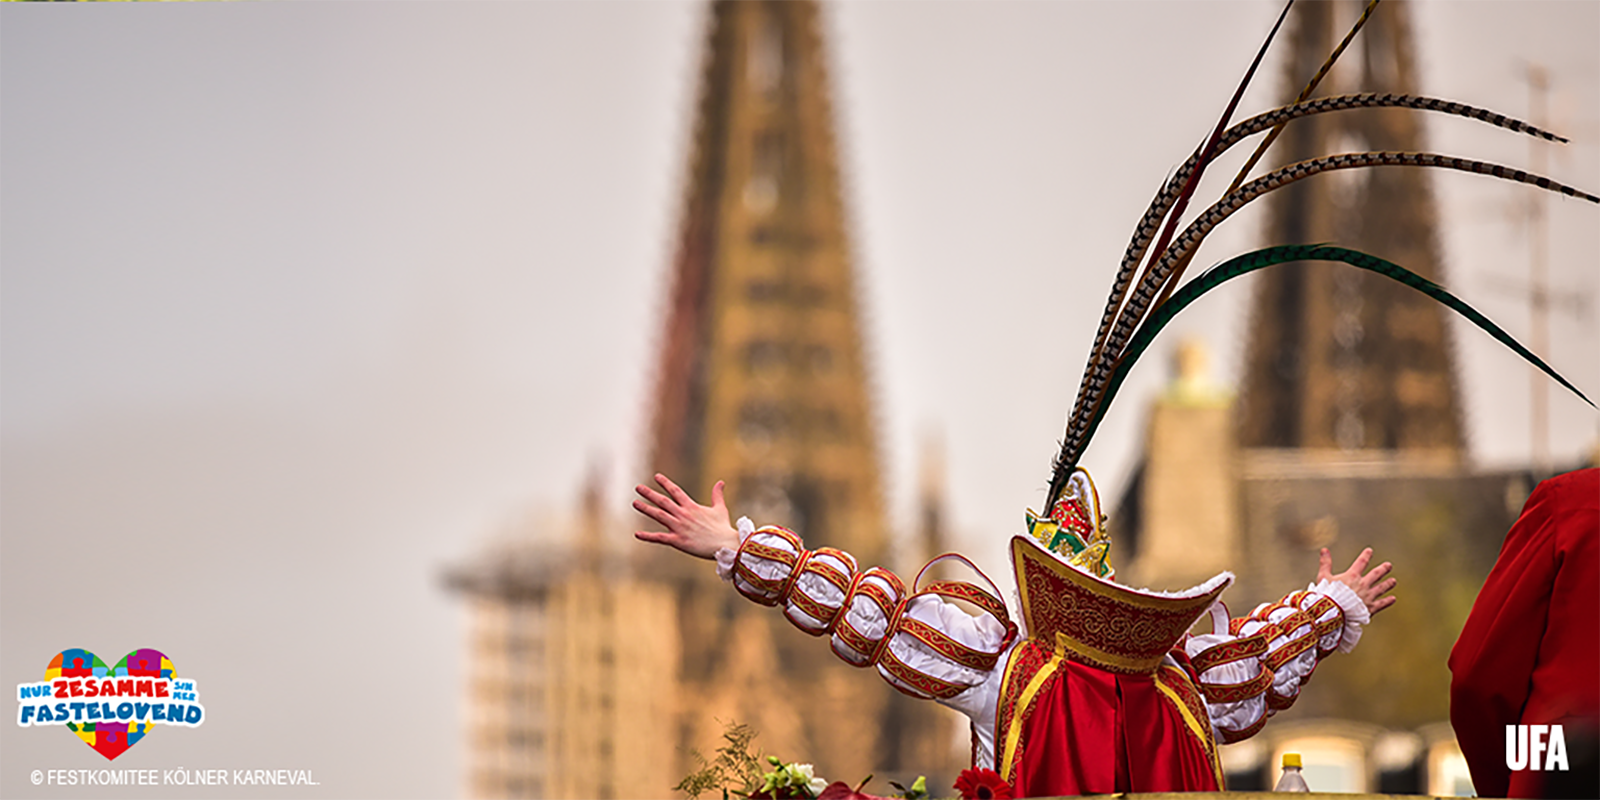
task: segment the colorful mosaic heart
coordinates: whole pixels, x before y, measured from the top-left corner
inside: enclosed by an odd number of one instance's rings
[[[172,662],[160,651],[144,648],[130,652],[110,668],[91,651],[74,648],[61,651],[50,661],[45,674],[45,681],[53,681],[59,678],[175,678]],[[153,727],[153,721],[69,722],[67,726],[83,741],[108,759],[114,759],[143,738]]]

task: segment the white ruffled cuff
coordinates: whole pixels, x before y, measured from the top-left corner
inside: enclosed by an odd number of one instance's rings
[[[1341,652],[1348,653],[1352,651],[1360,640],[1364,626],[1370,622],[1371,615],[1366,605],[1351,588],[1342,582],[1326,579],[1318,583],[1308,586],[1308,591],[1317,592],[1335,601],[1341,608],[1344,614],[1344,626],[1337,649]]]
[[[715,554],[716,568],[717,574],[723,581],[732,583],[733,577],[733,571],[737,553],[734,548],[719,548]],[[737,522],[737,527],[741,545],[756,529],[752,521],[747,517],[741,516]]]

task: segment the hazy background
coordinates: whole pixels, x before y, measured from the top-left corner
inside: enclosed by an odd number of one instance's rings
[[[311,769],[322,786],[239,790],[163,787],[153,795],[436,796],[458,793],[464,613],[438,575],[519,518],[569,508],[591,461],[611,464],[606,489],[620,517],[637,474],[690,135],[704,11],[700,3],[410,3],[0,6],[0,684],[36,681],[56,651],[85,646],[111,663],[135,647],[161,648],[198,687],[208,718],[200,729],[162,728],[111,764],[63,730],[0,726],[0,795],[119,796],[135,792],[32,787],[31,769]],[[1134,222],[1160,183],[1208,132],[1279,8],[1275,1],[1229,3],[849,3],[827,11],[837,121],[892,512],[909,519],[920,435],[943,436],[959,543],[996,574],[1025,506],[1037,506],[1110,276]],[[1529,105],[1520,65],[1535,58],[1553,71],[1552,125],[1575,140],[1549,157],[1553,177],[1594,191],[1600,184],[1600,3],[1424,2],[1415,11],[1425,92],[1522,116]],[[1437,174],[1449,287],[1526,341],[1526,229],[1516,215],[1532,191],[1477,176]],[[1141,435],[1145,397],[1166,378],[1166,354],[1186,331],[1211,341],[1221,380],[1233,379],[1249,286],[1234,285],[1187,313],[1139,369],[1084,460],[1109,496],[1119,494]],[[1600,211],[1579,201],[1550,198],[1551,286],[1586,309],[1553,312],[1551,364],[1591,395],[1600,395],[1600,335],[1595,306]],[[1527,370],[1482,333],[1456,328],[1473,457],[1481,465],[1523,464],[1529,456]],[[1521,166],[1530,163],[1526,139],[1464,120],[1429,117],[1432,150]],[[1553,386],[1551,448],[1563,461],[1595,446],[1596,414]],[[1209,264],[1255,246],[1255,215],[1240,214],[1214,236],[1198,260]],[[1239,117],[1278,104],[1280,77],[1270,62]],[[1200,192],[1209,203],[1233,171],[1222,166]]]

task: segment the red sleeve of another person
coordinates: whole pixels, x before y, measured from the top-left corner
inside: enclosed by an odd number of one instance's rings
[[[1600,711],[1600,554],[1600,469],[1587,469],[1541,481],[1506,538],[1497,561],[1478,596],[1451,655],[1451,721],[1479,796],[1506,796],[1511,777],[1505,763],[1505,725],[1559,722],[1565,719],[1593,719]]]

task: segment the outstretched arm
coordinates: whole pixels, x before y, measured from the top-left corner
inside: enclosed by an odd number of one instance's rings
[[[720,548],[738,549],[740,541],[739,533],[731,525],[723,494],[725,482],[719,481],[712,487],[712,505],[708,507],[697,503],[681,488],[664,475],[658,473],[654,477],[666,494],[642,484],[635,488],[642,499],[635,499],[632,504],[636,510],[666,527],[665,531],[637,531],[635,535],[638,540],[667,545],[693,556],[712,560]]]
[[[667,545],[696,557],[716,560],[718,573],[745,597],[760,604],[779,607],[790,622],[812,636],[829,636],[833,653],[855,667],[872,667],[900,692],[919,698],[932,698],[973,718],[980,763],[992,767],[995,712],[1004,658],[1017,634],[997,593],[957,582],[935,581],[911,598],[899,576],[879,567],[859,568],[853,555],[829,547],[807,550],[797,534],[777,526],[757,528],[745,518],[737,529],[731,527],[720,481],[712,489],[712,506],[699,505],[665,475],[654,476],[664,493],[646,485],[638,485],[633,507],[667,529],[635,532],[639,540]],[[947,600],[950,596],[983,609],[976,617]]]
[[[1321,550],[1317,580],[1304,591],[1294,592],[1277,602],[1260,606],[1248,616],[1227,621],[1218,612],[1212,634],[1189,637],[1184,646],[1207,704],[1209,715],[1223,742],[1236,742],[1256,734],[1270,716],[1291,706],[1321,659],[1335,652],[1352,650],[1372,615],[1392,605],[1396,598],[1386,595],[1397,584],[1394,578],[1385,578],[1393,567],[1388,561],[1367,572],[1373,551],[1367,547],[1344,573],[1333,575],[1330,551]]]

